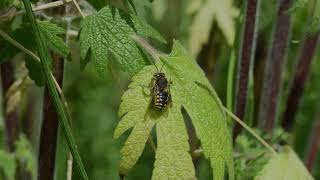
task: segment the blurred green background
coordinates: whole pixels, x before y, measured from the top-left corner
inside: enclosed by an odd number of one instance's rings
[[[72,128],[81,156],[90,179],[97,180],[111,179],[115,180],[119,179],[118,166],[120,155],[120,149],[129,132],[119,140],[112,139],[113,131],[119,119],[117,115],[121,95],[130,81],[129,76],[114,66],[113,75],[106,71],[104,78],[99,78],[91,64],[84,71],[80,71],[79,46],[77,40],[74,36],[69,43],[71,47],[72,61],[65,61],[64,83],[63,87],[73,119]],[[180,40],[204,70],[223,103],[225,104],[227,83],[228,62],[234,34],[236,29],[236,18],[240,10],[240,2],[230,0],[156,0],[152,3],[146,0],[136,0],[135,3],[138,15],[142,16],[166,38],[169,44],[152,43],[159,49],[165,52],[170,52],[173,38]],[[311,70],[299,108],[297,116],[297,122],[289,140],[300,157],[304,159],[307,152],[309,138],[315,119],[319,119],[320,85],[320,52],[318,48],[311,66]],[[309,22],[311,6],[300,10],[292,16],[292,34],[283,79],[282,93],[280,99],[278,121],[281,117],[281,114],[284,110],[288,92],[295,68],[295,64],[302,44],[293,41],[303,40]],[[267,58],[277,8],[277,0],[263,0],[261,4],[261,10],[259,18],[259,27],[256,57],[255,62],[257,74],[264,75],[259,70],[264,66],[260,64]],[[28,88],[22,102],[23,106],[18,109],[23,122],[26,117],[25,113],[32,113],[33,121],[30,132],[30,140],[35,157],[37,153],[41,120],[42,90],[32,84]],[[151,180],[154,159],[154,155],[147,144],[140,159],[125,179],[132,180]],[[66,162],[68,155],[67,145],[61,132],[59,132],[59,136],[57,153],[56,180],[65,179],[66,175]],[[212,179],[209,163],[202,158],[195,163],[198,180]],[[97,10],[109,4],[124,8],[122,1],[87,0]],[[209,1],[213,1],[216,12],[208,16],[197,17],[205,10]],[[2,148],[4,145],[4,127],[2,117],[0,123],[0,141]],[[320,179],[320,156],[319,154],[316,167],[313,173],[316,179]],[[28,97],[33,99],[33,111],[25,111]],[[72,30],[79,30],[79,17],[72,22]],[[254,83],[256,87],[261,86],[262,77],[256,76]],[[219,16],[225,16],[224,22],[219,21]],[[79,179],[74,172],[74,179]],[[22,63],[17,60],[16,66]],[[256,110],[259,106],[254,104]]]

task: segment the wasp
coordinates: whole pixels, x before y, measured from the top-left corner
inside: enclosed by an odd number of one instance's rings
[[[164,109],[172,102],[170,90],[170,85],[172,84],[172,80],[168,81],[166,77],[165,73],[161,72],[162,67],[161,68],[159,73],[158,68],[156,73],[154,73],[151,83],[152,81],[152,90],[151,88],[152,97],[151,102],[154,109],[161,111]]]

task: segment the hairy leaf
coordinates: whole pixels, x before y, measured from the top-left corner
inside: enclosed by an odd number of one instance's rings
[[[8,180],[13,180],[15,179],[16,161],[14,155],[2,150],[0,150],[0,172],[2,171],[5,176]]]
[[[255,176],[255,180],[268,180],[272,179],[281,180],[313,180],[313,178],[300,160],[293,150],[288,146],[286,146],[283,152],[278,154],[271,158],[267,164],[264,167],[260,173],[256,178]]]
[[[215,20],[226,38],[228,45],[232,45],[234,40],[235,32],[236,16],[237,18],[238,11],[232,4],[232,0],[207,0],[195,15],[195,16],[189,30],[189,36],[190,34],[189,43],[189,49],[194,57],[199,53],[202,47],[206,42],[210,41],[209,37],[211,28],[214,21]],[[188,7],[189,11],[194,11],[193,9],[189,8]]]
[[[134,33],[157,39],[160,41],[165,42],[161,35],[143,20],[137,16],[125,13],[122,11],[112,7],[105,7],[97,13],[86,17],[83,21],[81,26],[80,41],[81,59],[82,57],[81,66],[84,68],[87,63],[92,60],[95,67],[101,76],[106,68],[108,58],[107,54],[111,53],[115,58],[122,68],[124,70],[133,74],[139,72],[146,63],[146,57],[139,48],[129,36]]]
[[[122,117],[114,133],[114,137],[117,138],[126,131],[133,127],[133,129],[130,135],[121,151],[122,156],[120,164],[120,169],[121,173],[126,174],[139,158],[143,150],[152,128],[156,125],[157,143],[156,159],[152,179],[195,179],[194,169],[189,152],[188,139],[187,133],[181,111],[183,107],[191,118],[197,134],[201,142],[205,157],[209,159],[213,168],[214,179],[217,180],[223,179],[226,165],[229,172],[229,179],[234,179],[234,172],[231,141],[226,124],[226,118],[222,109],[222,105],[214,90],[206,78],[203,72],[193,59],[192,60],[179,42],[175,41],[173,49],[170,55],[161,56],[162,62],[158,66],[164,65],[162,70],[173,83],[171,86],[172,102],[166,111],[162,112],[155,112],[149,105],[151,96],[146,91],[152,77],[156,70],[155,66],[147,66],[135,76],[133,77],[133,81],[123,96],[119,111],[119,116]]]
[[[69,48],[62,38],[57,35],[65,34],[65,30],[55,24],[51,23],[48,21],[39,21],[39,25],[40,31],[44,39],[46,39],[47,44],[49,47],[49,48],[53,50],[62,56],[66,58],[68,56],[69,52]]]

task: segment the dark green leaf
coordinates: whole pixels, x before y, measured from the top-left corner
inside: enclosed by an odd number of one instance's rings
[[[65,34],[65,30],[55,24],[51,23],[48,21],[40,21],[38,22],[40,30],[40,31],[43,36],[44,40],[45,38],[47,43],[48,47],[59,54],[65,58],[69,55],[69,48],[62,38],[57,35],[60,35]]]
[[[137,16],[129,14],[126,14],[122,11],[112,7],[105,7],[96,14],[88,16],[83,20],[81,27],[82,27],[80,35],[81,57],[82,59],[81,64],[83,68],[90,60],[93,64],[101,77],[105,70],[108,62],[107,54],[111,53],[115,58],[122,68],[124,70],[132,74],[137,73],[146,63],[146,57],[141,50],[130,37],[131,34],[135,33],[160,40],[160,41],[165,42],[165,41],[161,35],[143,20]],[[89,51],[91,52],[90,57],[86,58]]]

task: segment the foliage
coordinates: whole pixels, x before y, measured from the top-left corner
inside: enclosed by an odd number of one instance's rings
[[[150,96],[146,95],[143,88],[148,86],[150,79],[155,71],[154,65],[146,67],[133,78],[133,82],[129,85],[129,89],[123,96],[119,111],[119,115],[122,119],[116,128],[114,136],[117,138],[128,129],[133,127],[132,132],[121,151],[120,172],[126,174],[130,168],[134,165],[141,154],[152,129],[156,124],[157,140],[158,144],[157,148],[156,157],[155,168],[153,172],[153,179],[171,178],[174,179],[194,179],[194,172],[192,162],[190,156],[188,155],[189,147],[187,142],[188,138],[181,113],[181,108],[185,108],[192,120],[206,157],[210,160],[213,171],[214,179],[223,179],[225,166],[227,166],[229,173],[229,179],[234,179],[234,174],[231,141],[226,124],[226,117],[222,110],[222,105],[215,92],[199,67],[189,56],[179,42],[175,41],[174,46],[170,55],[161,57],[163,64],[164,62],[163,70],[172,80],[171,94],[173,99],[172,106],[166,111],[162,113],[153,111],[149,104],[150,100]]]
[[[235,162],[235,166],[236,176],[238,180],[254,179],[259,173],[267,163],[272,155],[267,149],[260,144],[255,139],[251,137],[246,134],[244,134],[237,137],[235,147],[236,147],[235,151],[236,153]],[[265,139],[269,140],[269,142],[273,144],[278,145],[282,142],[288,141],[288,133],[286,133],[281,129],[275,130],[274,134],[271,138],[269,134],[264,134],[260,131],[256,129],[255,132]]]
[[[296,12],[298,9],[305,8],[309,2],[312,3],[313,3],[312,16],[311,21],[308,28],[308,32],[306,32],[310,35],[313,35],[318,32],[319,32],[320,28],[320,0],[296,0],[291,8],[288,12]]]
[[[33,33],[35,37],[37,48],[39,53],[40,59],[42,66],[47,82],[46,84],[50,93],[53,105],[57,113],[57,116],[63,132],[68,143],[68,145],[76,166],[77,172],[83,180],[88,180],[87,174],[85,170],[76,145],[68,122],[70,122],[69,116],[67,116],[66,111],[62,103],[55,84],[54,80],[52,76],[52,72],[48,56],[47,47],[40,30],[33,13],[31,3],[27,0],[23,0],[24,6],[25,6],[27,15],[32,28]]]
[[[285,146],[283,152],[280,153],[270,159],[268,163],[263,169],[260,173],[255,179],[256,180],[267,180],[271,179],[284,180],[313,180],[313,178],[303,164],[295,153],[289,146]]]
[[[81,67],[84,68],[89,61],[92,61],[100,76],[102,76],[105,69],[106,69],[108,58],[111,54],[115,58],[122,68],[122,69],[131,73],[132,74],[137,73],[143,66],[147,64],[147,59],[135,43],[131,40],[130,35],[135,33],[156,39],[160,41],[165,42],[162,36],[150,26],[143,21],[140,17],[134,15],[126,14],[122,11],[113,7],[105,7],[96,14],[88,16],[83,20],[81,27],[80,39],[81,51]]]
[[[16,150],[15,154],[20,163],[24,164],[26,166],[26,170],[31,173],[32,177],[36,177],[36,163],[35,158],[33,154],[31,145],[28,141],[24,136],[20,136],[20,137],[16,143]]]
[[[40,32],[44,39],[46,39],[46,43],[50,49],[61,55],[63,57],[68,57],[69,53],[69,47],[65,44],[60,35],[65,34],[65,30],[62,28],[48,21],[38,21]],[[21,44],[25,47],[35,52],[36,50],[35,45],[35,38],[29,38],[33,36],[30,24],[28,23],[24,23],[19,28],[12,32],[12,36],[14,36],[16,41]],[[40,62],[35,61],[32,57],[26,57],[26,66],[29,71],[29,77],[39,86],[44,86],[45,82],[44,72],[42,70]],[[0,64],[10,59],[14,56],[20,52],[17,48],[10,44],[6,44],[6,46],[0,50],[0,54],[4,55],[0,60]],[[50,60],[51,65],[52,60]]]
[[[6,152],[7,151],[1,150],[0,151],[0,172],[2,170],[5,176],[8,180],[14,180],[15,178],[16,162],[14,154]],[[1,173],[0,173],[0,177],[1,177]]]
[[[195,0],[201,2],[198,2],[196,8],[190,8],[189,13],[194,13],[194,11],[197,11],[194,18],[189,30],[190,37],[189,40],[189,49],[194,57],[199,53],[203,45],[208,41],[210,41],[209,37],[213,22],[215,20],[220,28],[224,34],[227,41],[229,45],[232,45],[234,40],[235,34],[236,17],[238,16],[238,9],[232,5],[232,0],[226,0],[222,1],[218,0],[207,0],[201,7],[202,0]],[[191,7],[195,7],[193,3]]]

